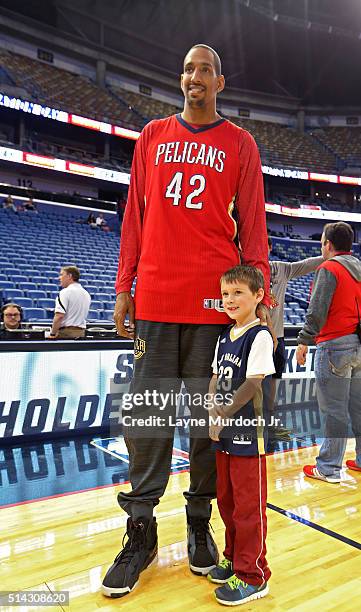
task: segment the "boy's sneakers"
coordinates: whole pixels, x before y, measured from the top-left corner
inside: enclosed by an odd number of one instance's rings
[[[243,604],[253,600],[261,598],[267,595],[270,590],[266,581],[260,586],[250,585],[233,575],[227,582],[225,585],[216,589],[215,594],[216,599],[220,604],[231,606]]]
[[[222,584],[226,583],[233,574],[233,565],[231,561],[225,558],[213,569],[209,573],[207,577],[210,582],[215,583]]]
[[[201,517],[190,516],[187,509],[187,529],[189,566],[192,572],[198,575],[206,575],[218,564],[219,558],[217,547],[210,532],[209,525],[209,519]]]
[[[350,470],[360,471],[361,473],[361,467],[357,465],[356,461],[354,460],[347,460],[346,463],[347,468],[352,469]]]
[[[339,476],[327,476],[321,473],[318,469],[316,465],[307,465],[303,467],[303,471],[306,476],[312,478],[324,481],[330,483],[340,483],[341,481],[341,477]]]
[[[109,597],[121,597],[132,591],[137,584],[140,573],[153,561],[157,554],[157,524],[154,517],[151,521],[143,519],[135,521],[129,518],[127,522],[127,530],[123,540],[123,548],[115,559],[113,564],[106,573],[102,583],[102,590],[103,594]],[[124,547],[124,540],[127,535],[128,539]]]

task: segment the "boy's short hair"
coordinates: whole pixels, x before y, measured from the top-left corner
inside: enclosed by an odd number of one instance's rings
[[[64,267],[60,268],[68,274],[71,275],[74,281],[77,282],[79,281],[80,275],[80,271],[78,267],[74,265],[68,265],[66,266],[62,266]]]
[[[261,271],[255,267],[242,265],[238,265],[226,271],[222,276],[220,280],[221,284],[223,282],[229,283],[242,282],[248,286],[252,293],[256,293],[260,288],[264,289],[264,277]]]

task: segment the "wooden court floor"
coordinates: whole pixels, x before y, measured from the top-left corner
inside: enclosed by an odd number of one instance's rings
[[[166,493],[157,511],[160,549],[158,560],[142,574],[138,587],[123,599],[107,599],[99,591],[102,576],[120,549],[126,519],[117,506],[116,495],[121,486],[114,486],[21,505],[1,510],[0,577],[2,591],[25,589],[51,591],[65,590],[70,592],[70,606],[62,609],[85,612],[114,610],[161,612],[192,610],[208,612],[223,609],[213,598],[214,586],[204,578],[192,575],[188,569],[186,552],[184,500],[181,492],[187,487],[188,473],[172,475]],[[242,606],[241,610],[276,611],[357,611],[361,608],[361,474],[345,470],[340,486],[303,478],[301,465],[312,462],[317,448],[307,448],[268,456],[269,493],[268,528],[268,560],[273,573],[270,583],[270,594],[263,599]],[[212,520],[216,540],[221,552],[223,543],[223,525],[214,504]],[[59,606],[53,608],[1,608],[1,610],[60,610]],[[351,441],[345,458],[353,458]]]

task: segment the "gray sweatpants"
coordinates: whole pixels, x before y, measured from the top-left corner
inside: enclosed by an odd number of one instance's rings
[[[219,325],[201,325],[153,322],[140,320],[136,324],[134,375],[131,386],[131,393],[135,394],[153,390],[178,393],[183,379],[188,394],[194,397],[207,393],[210,378],[212,374],[211,365],[218,336],[225,326]],[[168,483],[171,465],[174,429],[168,428],[145,429],[141,432],[138,428],[126,427],[123,432],[129,455],[129,474],[132,490],[128,493],[120,492],[117,499],[120,505],[135,521],[141,517],[150,518]],[[210,500],[216,496],[216,479],[215,454],[208,436],[208,425],[203,430],[196,427],[190,429],[190,488],[184,495],[187,501],[189,515],[210,517]],[[166,409],[161,411],[155,406],[133,406],[129,414],[133,417],[146,417],[151,414],[167,419],[171,414],[175,419],[176,407],[170,402]],[[191,416],[207,417],[203,407],[199,407],[197,398],[197,405],[190,403]]]

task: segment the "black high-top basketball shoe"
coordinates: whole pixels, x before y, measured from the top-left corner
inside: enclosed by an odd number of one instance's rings
[[[140,519],[134,522],[130,517],[127,522],[127,530],[123,540],[123,548],[116,557],[112,565],[107,572],[102,583],[102,591],[104,595],[115,598],[124,596],[133,590],[137,585],[140,573],[153,561],[157,554],[157,547],[158,543],[157,534],[157,524],[154,517],[151,521],[144,519]],[[128,539],[124,546],[124,540],[127,535]]]
[[[219,563],[219,556],[217,547],[210,532],[209,518],[205,518],[197,516],[190,516],[188,509],[186,507],[187,513],[188,556],[189,560],[189,566],[192,572],[198,575],[206,575]]]

